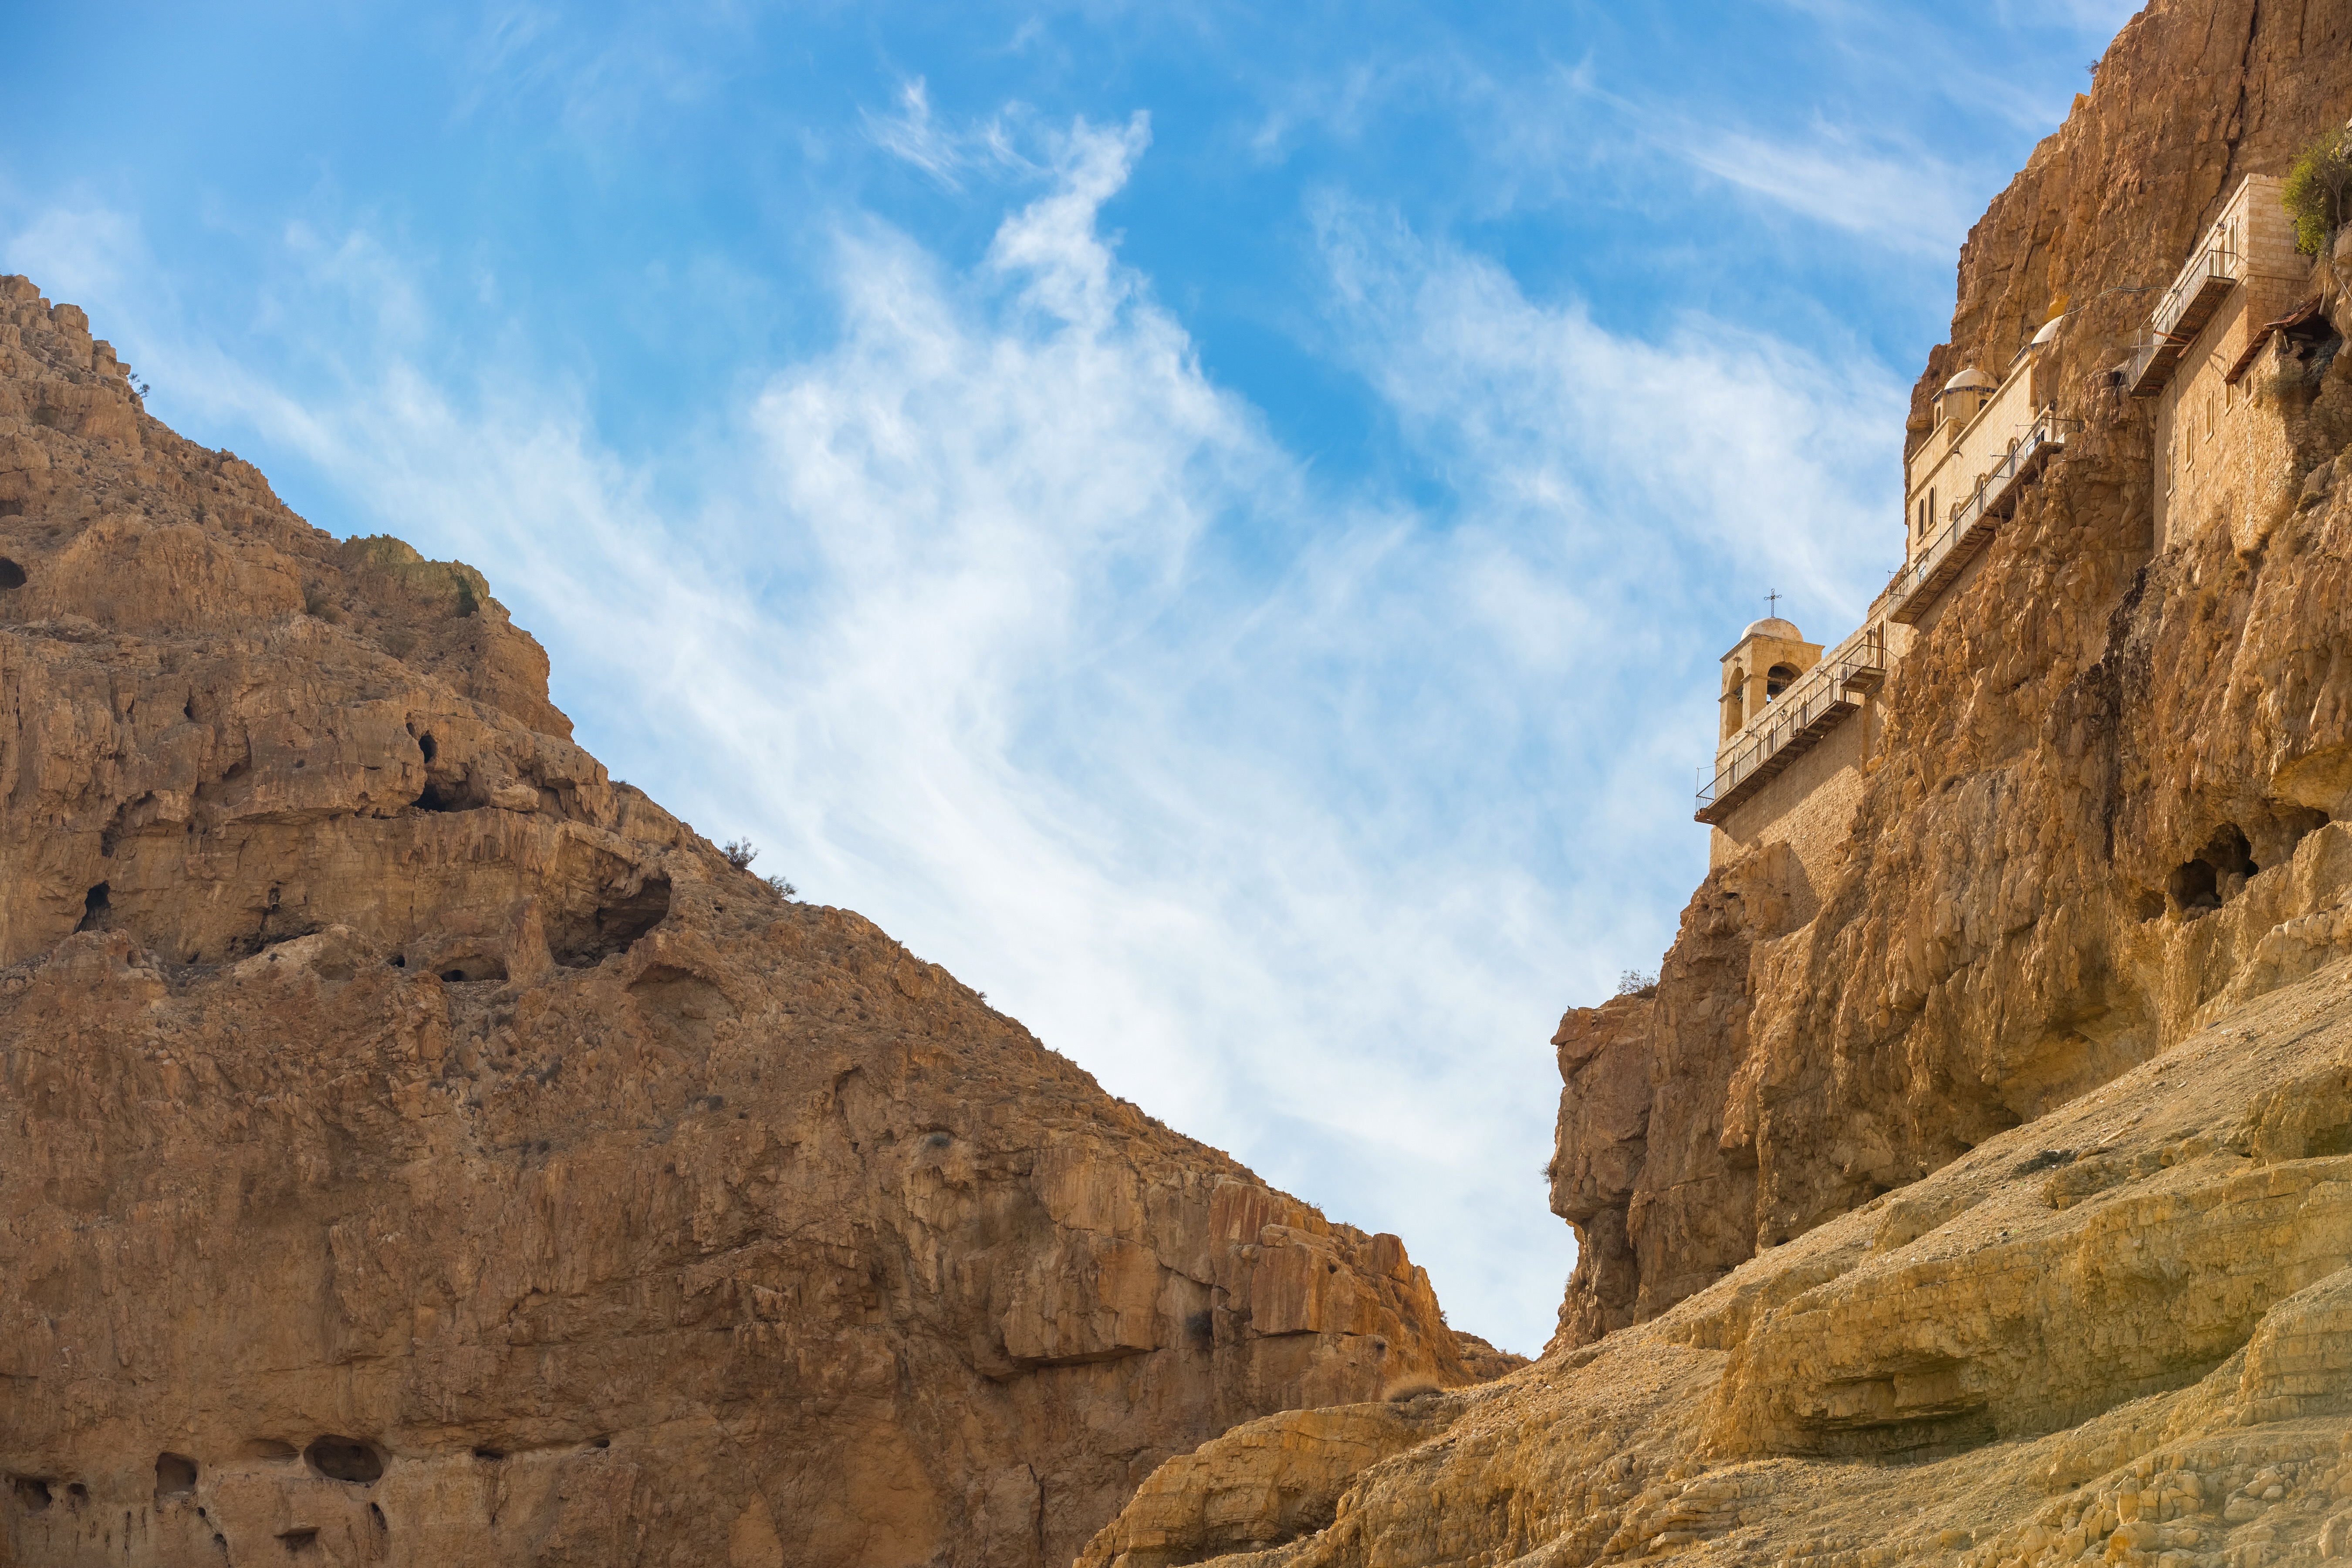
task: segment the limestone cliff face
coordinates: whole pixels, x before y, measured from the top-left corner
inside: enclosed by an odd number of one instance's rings
[[[1371,1399],[1399,1377],[1458,1384],[1511,1363],[1456,1341],[1400,1241],[1337,1225],[1141,1113],[854,913],[788,902],[576,747],[545,692],[546,659],[472,573],[383,539],[338,542],[291,515],[251,466],[187,443],[146,416],[79,310],[0,279],[0,1563],[331,1563],[1035,1565],[1066,1561],[1162,1458],[1271,1410]]]
[[[1961,255],[1952,343],[1933,353],[1914,403],[1914,437],[1927,426],[1927,396],[1962,364],[2001,366],[2058,310],[2060,410],[2084,423],[1959,587],[1936,607],[1883,693],[1885,726],[1834,872],[1816,881],[1784,850],[1719,868],[1697,892],[1646,1009],[1571,1010],[1557,1039],[1565,1079],[1553,1207],[1579,1226],[1584,1249],[1561,1316],[1565,1344],[1650,1316],[1768,1248],[1912,1181],[2144,1060],[2225,1009],[2352,949],[2336,911],[2352,888],[2341,816],[2352,816],[2352,530],[2331,466],[2352,435],[2352,358],[2296,386],[2248,390],[2281,401],[2295,458],[2272,497],[2159,555],[2150,531],[2155,461],[2147,408],[2106,383],[2204,225],[2246,173],[2282,173],[2301,143],[2352,114],[2352,5],[2153,4],[2118,35],[2086,96],[1976,226]],[[2352,323],[2329,265],[2313,275],[2342,328]],[[1646,1100],[1638,1132],[1615,1110]]]

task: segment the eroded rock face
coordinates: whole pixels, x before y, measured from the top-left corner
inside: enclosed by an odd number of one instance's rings
[[[0,1563],[270,1563],[298,1552],[344,1563],[1037,1564],[1066,1561],[1161,1460],[1267,1411],[1369,1400],[1402,1377],[1455,1385],[1505,1368],[1483,1343],[1458,1345],[1399,1239],[1339,1226],[1141,1113],[854,913],[788,902],[576,747],[545,692],[546,659],[471,572],[382,539],[337,542],[289,512],[250,466],[185,442],[146,416],[79,311],[0,279]]]
[[[1154,1568],[1215,1558],[1221,1568],[1415,1568],[1467,1563],[1580,1565],[1643,1561],[1831,1568],[2056,1568],[2064,1563],[2300,1564],[2352,1552],[2352,960],[2247,1005],[2097,1091],[1985,1143],[1930,1176],[1767,1251],[1658,1316],[1482,1386],[1391,1406],[1277,1414],[1234,1429],[1155,1475],[1080,1560],[1090,1568]]]
[[[1935,609],[1883,692],[1886,721],[1837,870],[1816,887],[1792,856],[1769,848],[1714,873],[1695,897],[1643,1020],[1578,1008],[1560,1026],[1564,1096],[1553,1206],[1579,1226],[1583,1253],[1560,1320],[1564,1345],[1653,1315],[1768,1248],[1906,1184],[2132,1068],[2230,1008],[2352,951],[2352,839],[2333,820],[2352,814],[2352,489],[2332,479],[2352,432],[2352,357],[2298,384],[2248,387],[2284,414],[2294,459],[2277,506],[2154,552],[2150,410],[2108,384],[2160,288],[2243,174],[2282,172],[2304,142],[2352,114],[2352,5],[2153,4],[2122,31],[2098,69],[2095,87],[1987,212],[1962,251],[1952,344],[1933,353],[1914,401],[1913,437],[1926,430],[1928,395],[1961,364],[2003,364],[2057,310],[2060,411],[2084,422],[1962,584]],[[2339,330],[2352,323],[2334,262],[2318,262],[2311,282]]]

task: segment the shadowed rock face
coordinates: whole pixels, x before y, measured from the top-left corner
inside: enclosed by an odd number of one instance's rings
[[[1130,1106],[854,913],[788,902],[580,750],[545,694],[546,659],[470,570],[380,539],[338,542],[289,513],[249,465],[194,447],[147,417],[79,310],[0,282],[0,1563],[253,1563],[301,1553],[341,1563],[1036,1564],[1066,1561],[1161,1459],[1270,1410],[1367,1400],[1401,1377],[1457,1384],[1517,1363],[1454,1336],[1399,1240],[1340,1226]]]
[[[1650,1001],[1570,1012],[1557,1039],[1565,1082],[1553,1202],[1584,1243],[1560,1321],[1563,1345],[1657,1314],[1753,1256],[1923,1175],[2146,1060],[2236,1005],[2352,951],[2352,930],[2336,916],[2351,889],[2352,767],[2352,517],[2330,464],[2352,438],[2352,356],[2295,386],[2245,386],[2283,413],[2293,457],[2268,502],[2183,522],[2196,536],[2158,555],[2153,549],[2151,408],[2105,384],[2144,327],[2151,300],[2244,174],[2283,173],[2304,142],[2352,114],[2352,4],[2153,4],[2119,34],[2086,97],[1992,205],[1961,251],[1952,344],[1933,351],[1914,398],[1911,438],[1926,434],[1930,395],[1962,365],[2003,365],[2058,310],[2060,411],[2084,422],[1963,584],[1936,608],[1883,692],[1886,724],[1836,870],[1812,886],[1793,855],[1769,848],[1717,869],[1696,893]],[[2319,262],[2311,279],[2337,330],[2352,325],[2334,262]]]

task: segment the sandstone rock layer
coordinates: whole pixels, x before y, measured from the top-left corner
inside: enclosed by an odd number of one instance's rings
[[[2221,1568],[2319,1563],[2352,1554],[2352,960],[2247,1005],[2107,1086],[1757,1258],[1657,1316],[1490,1384],[1393,1406],[1284,1413],[1235,1428],[1158,1472],[1080,1560],[1087,1568],[1308,1568],[1488,1563],[1534,1568],[1643,1561],[1822,1568],[2053,1568],[2073,1563]]]

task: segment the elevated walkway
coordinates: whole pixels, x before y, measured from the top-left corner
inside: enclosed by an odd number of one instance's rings
[[[2045,408],[2033,421],[1943,526],[1890,581],[1884,599],[1886,619],[1898,624],[1916,625],[1990,540],[2000,521],[2013,514],[2024,485],[2037,476],[2052,456],[2063,450],[2067,430],[2078,424]]]
[[[1857,631],[1804,674],[1718,752],[1713,776],[1699,788],[1695,820],[1715,826],[1860,710],[1859,697],[1877,691],[1887,675],[1884,627],[1871,624]]]
[[[2126,378],[2131,396],[2137,398],[2154,397],[2161,392],[2186,352],[2213,317],[2243,272],[2242,258],[2225,244],[2217,242],[2189,260],[2150,317],[2152,337],[2136,352]]]

